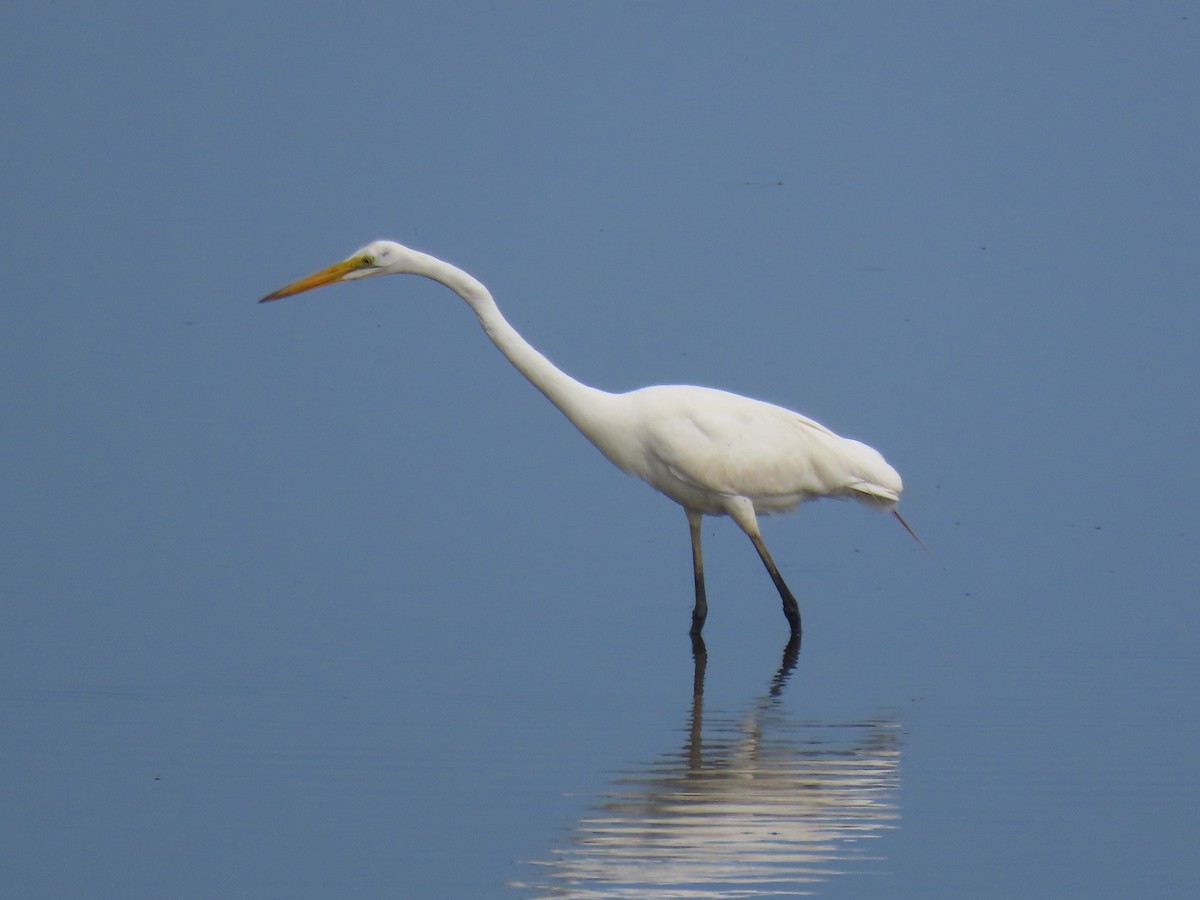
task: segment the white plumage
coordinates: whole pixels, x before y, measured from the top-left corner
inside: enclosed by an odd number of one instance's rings
[[[698,636],[707,615],[699,525],[704,515],[728,515],[750,537],[779,592],[793,635],[801,632],[799,607],[764,545],[756,516],[789,511],[804,501],[822,497],[849,497],[893,513],[903,487],[900,476],[873,447],[838,435],[813,420],[785,408],[716,389],[685,385],[655,386],[624,393],[608,393],[578,382],[554,366],[504,319],[488,289],[473,276],[442,260],[390,241],[376,241],[345,260],[263,297],[266,302],[335,282],[387,274],[414,274],[432,279],[455,291],[473,309],[486,333],[506,357],[617,467],[643,480],[684,507],[690,525],[696,600],[692,620],[692,634]]]
[[[726,499],[735,495],[751,499],[756,513],[788,512],[809,498],[853,496],[878,503],[895,504],[903,487],[899,476],[874,448],[838,435],[811,419],[781,407],[715,389],[684,385],[649,387],[618,396],[620,406],[627,408],[629,427],[621,433],[637,435],[640,452],[632,454],[632,466],[610,456],[618,465],[641,477],[684,506],[712,515],[727,514]]]

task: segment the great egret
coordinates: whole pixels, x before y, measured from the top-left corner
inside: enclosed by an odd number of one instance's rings
[[[640,478],[684,508],[690,528],[695,594],[691,633],[699,636],[707,614],[701,542],[702,516],[729,516],[748,535],[777,589],[793,635],[801,633],[800,609],[761,537],[757,515],[793,511],[801,502],[822,497],[851,497],[873,507],[892,511],[912,533],[895,508],[902,490],[901,478],[876,450],[860,442],[840,436],[807,417],[778,406],[715,389],[686,385],[652,386],[624,393],[610,393],[585,385],[563,372],[532,346],[505,320],[487,288],[470,274],[440,259],[391,241],[375,241],[344,260],[265,296],[260,302],[272,301],[328,284],[390,274],[411,274],[425,277],[452,289],[472,308],[486,334],[511,363],[617,467]]]

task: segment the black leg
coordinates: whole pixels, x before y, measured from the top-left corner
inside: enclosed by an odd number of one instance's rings
[[[779,572],[761,537],[756,534],[750,534],[751,539],[763,563],[771,577],[781,597],[784,613],[790,625],[792,634],[797,636],[801,634],[801,619],[798,604]]]
[[[689,525],[693,560],[695,595],[695,604],[692,615],[690,634],[697,637],[701,634],[707,615],[707,606],[706,593],[703,570],[703,562],[701,544],[701,530],[702,514],[688,510],[687,514]]]

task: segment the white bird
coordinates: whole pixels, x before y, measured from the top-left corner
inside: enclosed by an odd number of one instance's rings
[[[688,385],[652,386],[624,393],[611,393],[586,385],[563,372],[530,344],[505,319],[488,289],[472,275],[440,259],[391,241],[375,241],[344,260],[265,296],[260,302],[271,301],[329,284],[394,273],[424,276],[451,289],[472,308],[486,334],[507,359],[618,468],[641,479],[685,508],[690,530],[695,590],[691,634],[699,636],[707,614],[701,543],[702,516],[729,516],[748,535],[778,590],[793,635],[801,633],[799,607],[761,537],[757,515],[791,511],[804,501],[825,497],[852,498],[879,509],[890,510],[913,533],[895,508],[902,490],[901,477],[876,450],[860,442],[840,436],[811,419],[782,407],[720,390]]]

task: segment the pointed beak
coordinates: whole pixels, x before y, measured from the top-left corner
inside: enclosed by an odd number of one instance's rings
[[[262,298],[259,302],[267,302],[290,296],[323,286],[341,281],[348,274],[367,265],[367,259],[362,256],[355,256],[312,274],[279,289]]]

